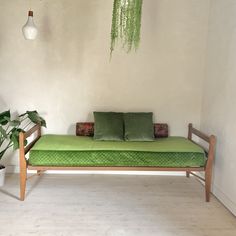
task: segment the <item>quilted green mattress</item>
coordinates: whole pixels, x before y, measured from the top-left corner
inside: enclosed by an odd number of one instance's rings
[[[201,167],[205,165],[206,157],[203,149],[198,146],[187,139],[182,137],[173,137],[158,139],[152,142],[138,142],[116,141],[96,141],[91,137],[81,137],[69,135],[43,135],[37,142],[31,150],[29,156],[28,163],[33,166],[68,166],[72,167],[77,166],[112,166],[123,167],[127,166],[132,167],[136,166],[149,167]]]

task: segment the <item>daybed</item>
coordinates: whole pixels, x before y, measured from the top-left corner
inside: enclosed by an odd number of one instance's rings
[[[27,170],[37,170],[37,174],[41,174],[43,171],[50,170],[109,170],[150,171],[185,171],[188,178],[191,173],[205,182],[205,187],[206,201],[210,201],[210,196],[212,169],[216,139],[214,135],[208,136],[202,133],[189,124],[188,138],[178,137],[168,137],[168,126],[165,124],[154,124],[155,136],[156,138],[154,142],[96,141],[93,138],[93,123],[77,123],[76,136],[68,135],[43,135],[41,138],[41,128],[38,124],[25,133],[21,133],[19,138],[20,144],[20,199],[24,201],[25,195],[25,191],[27,176]],[[191,139],[193,134],[204,140],[209,144],[209,149],[206,151]],[[36,132],[37,134],[32,142],[24,148],[24,140]],[[205,179],[193,173],[199,171],[205,172]],[[25,155],[30,151],[28,160]]]

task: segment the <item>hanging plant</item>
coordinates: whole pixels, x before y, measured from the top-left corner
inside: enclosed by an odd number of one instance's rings
[[[114,0],[113,7],[112,23],[111,32],[111,45],[110,50],[111,56],[117,42],[119,40],[124,49],[125,48],[127,52],[129,52],[133,49],[137,49],[139,45],[140,39],[141,18],[142,8],[142,4],[143,0]]]

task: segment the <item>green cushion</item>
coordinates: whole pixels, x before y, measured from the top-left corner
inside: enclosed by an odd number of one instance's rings
[[[150,113],[125,113],[124,116],[124,120],[125,134],[124,136],[126,141],[153,141],[154,139],[153,117],[153,113],[149,112]]]
[[[94,129],[94,139],[97,140],[105,140],[109,141],[110,140],[115,141],[119,141],[123,140],[123,115],[122,113],[108,112],[94,112],[94,118],[95,122]]]
[[[206,161],[204,150],[197,145],[185,138],[179,137],[172,137],[154,140],[153,142],[119,142],[109,141],[103,142],[94,140],[92,137],[78,137],[70,135],[43,135],[30,151],[29,160],[29,164],[35,166],[144,166],[179,167],[197,167],[204,166]]]

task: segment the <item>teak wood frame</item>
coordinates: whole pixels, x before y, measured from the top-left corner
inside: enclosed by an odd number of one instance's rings
[[[20,168],[20,200],[24,201],[25,197],[26,184],[27,178],[27,170],[36,170],[38,175],[47,170],[99,170],[106,171],[110,170],[115,171],[185,171],[188,178],[191,174],[195,176],[205,182],[205,197],[207,202],[211,201],[210,200],[211,184],[213,163],[215,154],[216,137],[214,135],[208,136],[205,134],[194,128],[192,124],[189,124],[188,129],[188,139],[195,143],[192,138],[193,134],[205,141],[209,144],[209,149],[206,151],[207,155],[207,161],[204,167],[184,167],[179,168],[173,167],[174,168],[168,167],[67,167],[59,166],[61,167],[45,166],[32,166],[27,163],[26,155],[34,145],[41,137],[41,128],[39,125],[35,125],[35,126],[25,133],[21,132],[19,138],[19,146]],[[37,133],[32,142],[25,147],[23,142],[30,136],[35,133]],[[199,172],[201,171],[205,172],[205,178],[202,178],[193,172]],[[199,145],[198,143],[195,144]]]

